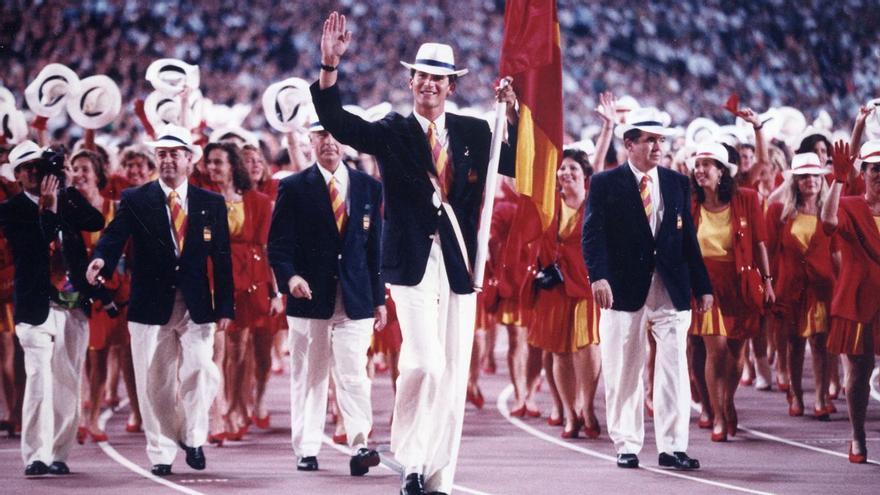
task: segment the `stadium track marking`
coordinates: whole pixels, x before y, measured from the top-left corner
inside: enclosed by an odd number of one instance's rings
[[[389,456],[386,456],[386,453],[391,454],[386,445],[382,445],[382,449],[376,448],[380,453],[381,467],[402,475],[405,468]],[[335,443],[330,436],[323,434],[323,441],[324,443],[347,456],[351,455],[350,451],[347,446],[340,445]],[[454,490],[458,492],[467,493],[474,495],[491,495],[489,493],[465,487],[457,484],[453,484]]]
[[[880,390],[877,388],[880,387],[880,366],[876,366],[873,371],[869,381],[870,385],[871,397],[880,402]]]
[[[608,455],[570,443],[547,434],[527,424],[519,419],[510,416],[507,401],[513,393],[513,385],[507,385],[499,395],[496,404],[497,408],[503,417],[515,426],[540,439],[585,455],[612,462],[616,462],[616,456]],[[688,475],[674,471],[640,465],[638,469],[650,472],[705,484],[720,488],[759,495],[771,495],[771,492],[766,492]]]
[[[203,493],[175,483],[167,479],[156,476],[128,459],[122,455],[107,441],[102,441],[97,443],[103,452],[114,461],[133,472],[149,480],[182,493],[189,495],[205,495]],[[113,408],[109,408],[103,412],[99,418],[99,427],[105,430],[106,424],[115,412]],[[117,409],[124,407],[129,403],[127,398],[121,401]]]
[[[837,457],[848,459],[848,455],[843,453],[807,444],[768,433],[757,430],[744,426],[740,423],[737,430],[743,431],[759,438],[772,441],[793,447],[799,448]],[[701,410],[699,403],[692,402],[692,409],[699,413]],[[880,462],[874,460],[868,459],[867,464],[880,465]]]

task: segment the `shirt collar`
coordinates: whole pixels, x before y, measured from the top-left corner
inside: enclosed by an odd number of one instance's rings
[[[178,187],[173,189],[167,185],[159,178],[158,182],[162,190],[166,200],[172,190],[176,191],[179,199],[180,203],[184,204],[186,203],[188,188],[188,181],[184,181]]]
[[[647,172],[647,174],[641,171],[634,166],[631,162],[626,162],[635,176],[637,183],[640,183],[643,176],[647,175],[650,179],[653,184],[659,184],[659,178],[658,174],[657,167],[654,167]]]
[[[322,166],[318,164],[316,165],[324,180],[325,184],[330,182],[331,177],[335,177],[336,181],[339,183],[347,183],[348,179],[348,170],[346,165],[341,161],[340,162],[336,169],[333,173],[330,172]]]
[[[27,198],[29,199],[36,204],[39,205],[39,197],[30,193],[26,191],[23,191]]]
[[[414,111],[413,112],[415,117],[423,131],[423,132],[427,134],[428,128],[431,122],[430,120]],[[443,111],[434,121],[435,124],[438,130],[438,132],[445,133],[445,118],[446,114]]]

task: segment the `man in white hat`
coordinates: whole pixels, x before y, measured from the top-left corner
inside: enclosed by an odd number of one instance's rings
[[[212,360],[214,332],[228,329],[233,317],[233,287],[226,205],[222,196],[188,184],[187,179],[193,163],[201,156],[201,148],[193,144],[190,131],[170,123],[158,132],[156,141],[147,144],[154,149],[159,169],[159,179],[123,192],[119,209],[96,245],[87,273],[88,281],[93,284],[110,277],[128,240],[133,242],[131,299],[128,314],[133,363],[141,412],[153,475],[168,476],[179,445],[186,453],[186,463],[194,469],[203,470],[206,463],[202,447],[208,435],[208,409],[218,390],[220,374]],[[208,260],[213,266],[213,288],[209,282]]]
[[[644,385],[642,380],[648,331],[652,333],[657,345],[654,381],[654,424],[660,466],[686,470],[699,468],[699,462],[687,456],[690,395],[686,350],[686,339],[691,317],[690,302],[692,295],[697,298],[699,310],[704,311],[712,306],[711,287],[698,244],[692,219],[688,177],[659,166],[662,154],[661,145],[671,131],[657,109],[642,108],[629,113],[623,129],[623,139],[628,157],[627,164],[592,176],[584,226],[583,249],[590,276],[594,298],[601,308],[600,331],[608,431],[618,455],[617,463],[620,468],[637,468],[644,437]]]
[[[332,371],[351,455],[349,464],[351,476],[362,476],[379,463],[379,454],[366,446],[372,426],[371,382],[367,374],[367,355],[374,329],[381,330],[386,321],[384,285],[380,279],[381,184],[366,174],[349,168],[342,162],[343,146],[317,122],[310,129],[316,164],[281,181],[268,242],[268,255],[280,287],[286,287],[291,295],[287,300],[291,377],[291,437],[299,471],[318,470],[317,456],[322,442],[326,412],[329,377]]]
[[[12,249],[15,268],[14,295],[14,312],[15,330],[24,351],[26,375],[21,445],[26,476],[71,473],[66,462],[75,439],[78,422],[82,368],[88,341],[86,285],[83,280],[86,257],[79,231],[99,231],[104,225],[103,216],[72,187],[63,188],[59,177],[50,173],[49,163],[38,145],[28,139],[11,150],[9,158],[23,191],[0,205],[0,224]],[[71,248],[78,240],[80,249],[76,254]],[[57,161],[64,157],[56,154]]]
[[[335,71],[352,38],[345,28],[345,18],[333,11],[324,24],[320,80],[310,88],[320,122],[339,141],[377,158],[385,192],[382,271],[396,305],[402,336],[391,447],[405,471],[401,493],[408,495],[428,492],[449,493],[452,488],[461,432],[475,319],[476,304],[470,268],[475,258],[478,216],[488,166],[491,132],[485,121],[445,112],[446,99],[456,91],[456,79],[468,72],[455,66],[452,47],[437,43],[422,44],[413,63],[403,63],[410,71],[414,110],[408,118],[393,112],[377,122],[369,122],[342,109]],[[516,122],[515,93],[510,87],[496,90],[496,98],[508,104],[508,120]],[[500,171],[513,175],[515,146],[503,146]],[[515,128],[508,126],[509,135],[515,138]]]

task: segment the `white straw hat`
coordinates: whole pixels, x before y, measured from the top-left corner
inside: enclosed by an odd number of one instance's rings
[[[292,77],[272,84],[265,91],[262,98],[262,104],[267,121],[272,127],[280,132],[289,132],[295,128],[302,128],[307,124],[308,108],[312,105],[308,82],[298,77]]]
[[[24,113],[16,108],[15,109],[14,102],[0,102],[0,140],[10,144],[17,144],[27,138],[28,134],[28,125]]]
[[[615,134],[622,139],[623,135],[630,130],[637,129],[647,133],[668,136],[675,134],[675,130],[668,127],[671,120],[669,114],[654,107],[641,107],[629,111],[626,115],[624,124],[616,128]]]
[[[69,68],[62,64],[52,63],[45,66],[28,86],[25,91],[25,97],[29,109],[39,116],[49,118],[59,115],[64,111],[66,100],[70,95],[78,90],[80,81],[79,77]]]
[[[149,65],[146,72],[146,80],[150,82],[156,91],[169,95],[175,95],[179,93],[186,87],[193,89],[197,89],[200,84],[200,76],[199,67],[174,58],[165,58],[156,60]]]
[[[416,55],[415,61],[411,63],[401,61],[402,65],[409,69],[435,75],[446,76],[451,75],[462,76],[468,73],[468,69],[456,69],[452,47],[446,44],[436,43],[423,43],[420,47]]]
[[[686,163],[689,170],[694,170],[697,160],[705,158],[716,160],[726,167],[730,172],[731,178],[737,175],[738,167],[729,161],[729,154],[726,148],[720,143],[712,141],[705,141],[696,145],[694,154],[687,158]]]
[[[198,162],[202,155],[202,148],[194,143],[191,134],[189,130],[180,126],[172,124],[168,124],[156,131],[156,140],[144,143],[155,151],[158,148],[174,148],[181,147],[186,149],[193,153],[192,163]]]
[[[98,129],[107,125],[114,121],[121,111],[122,96],[119,89],[115,82],[106,75],[95,75],[81,80],[78,89],[71,94],[67,101],[67,110],[72,120],[85,129]]]
[[[43,150],[34,142],[30,140],[25,140],[14,147],[10,152],[8,156],[9,163],[11,164],[14,169],[23,164],[41,158]]]

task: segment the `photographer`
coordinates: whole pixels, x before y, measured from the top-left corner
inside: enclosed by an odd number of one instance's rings
[[[564,151],[562,163],[557,171],[557,180],[561,199],[557,205],[556,214],[540,240],[539,269],[535,282],[537,293],[534,313],[541,316],[534,319],[529,334],[529,344],[553,354],[552,369],[545,369],[552,388],[555,383],[564,418],[563,438],[577,438],[582,425],[587,438],[597,438],[600,430],[593,406],[600,368],[598,321],[598,308],[594,304],[589,286],[587,270],[581,251],[581,231],[587,194],[586,183],[592,171],[587,155],[582,151],[569,149]],[[583,397],[583,407],[581,411],[574,410],[579,392]]]
[[[14,318],[17,334],[25,353],[26,378],[21,447],[26,476],[48,474],[66,474],[70,472],[66,462],[76,434],[81,373],[88,339],[86,312],[87,302],[79,291],[84,287],[85,251],[78,233],[83,230],[96,231],[105,225],[101,213],[89,205],[74,188],[64,188],[63,154],[41,149],[31,141],[24,141],[11,151],[9,158],[23,191],[0,205],[0,223],[12,249],[15,268],[14,295]]]

